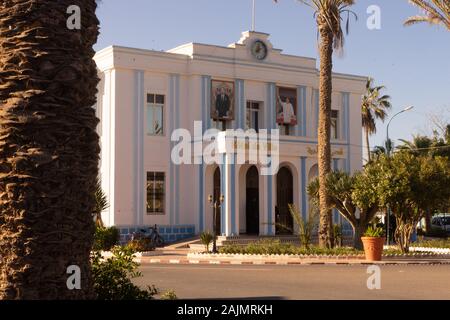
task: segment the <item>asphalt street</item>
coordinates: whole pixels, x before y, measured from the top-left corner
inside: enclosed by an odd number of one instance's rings
[[[174,290],[178,298],[185,299],[296,299],[450,299],[450,265],[394,265],[380,266],[380,277],[375,279],[375,273],[368,273],[368,266],[351,265],[345,266],[336,265],[312,266],[284,266],[268,265],[264,266],[226,265],[156,265],[144,264],[140,267],[143,277],[133,280],[137,284],[143,286],[152,284],[164,291],[170,289]],[[367,281],[370,277],[369,283],[373,287],[379,284],[381,289],[368,289]]]

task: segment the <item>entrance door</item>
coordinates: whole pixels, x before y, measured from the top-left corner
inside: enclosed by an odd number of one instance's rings
[[[246,233],[248,234],[259,235],[259,176],[257,168],[253,166],[247,171],[246,178]]]
[[[214,187],[213,200],[215,204],[220,199],[221,191],[221,179],[220,170],[221,169],[217,168],[214,172],[214,183],[213,181]],[[216,235],[221,235],[221,207],[218,207],[216,213],[215,229]]]
[[[276,214],[276,234],[293,234],[293,219],[289,211],[288,204],[293,204],[293,177],[290,169],[286,167],[282,167],[279,171],[277,175],[277,204],[275,212]]]

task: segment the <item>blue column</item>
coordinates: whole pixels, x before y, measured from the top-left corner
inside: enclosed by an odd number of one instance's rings
[[[205,231],[204,230],[204,221],[205,217],[204,208],[204,198],[205,194],[204,185],[204,165],[202,162],[198,167],[199,191],[198,197],[198,201],[199,219],[199,232]]]
[[[306,136],[306,87],[304,86],[299,86],[297,89],[297,118],[296,135],[301,136]]]
[[[268,83],[267,86],[267,101],[266,105],[267,105],[265,112],[266,122],[267,129],[275,129],[277,128],[276,119],[276,85],[273,83]]]
[[[245,130],[246,112],[245,94],[244,87],[244,80],[238,79],[235,82],[235,115],[234,128],[236,129],[240,128]]]
[[[347,145],[347,158],[345,162],[344,170],[349,173],[351,168],[350,157],[350,127],[349,129],[350,121],[350,116],[349,112],[350,108],[350,95],[347,91],[342,93],[343,116],[343,137],[345,141],[346,139]]]
[[[134,94],[134,155],[134,202],[135,216],[134,221],[135,225],[143,225],[144,205],[144,194],[146,194],[144,176],[146,179],[146,174],[144,171],[144,138],[145,134],[144,123],[144,118],[145,102],[146,96],[144,90],[144,71],[135,69],[134,74],[135,81],[134,86],[135,89]]]
[[[231,231],[233,235],[237,235],[236,224],[236,204],[235,195],[236,197],[235,190],[235,184],[236,158],[236,154],[233,154],[233,163],[230,164],[230,172],[231,178],[230,176],[231,192],[231,204],[230,202],[231,208]]]
[[[340,221],[340,216],[339,212],[335,209],[333,209],[333,217],[334,223],[339,223]],[[336,171],[339,169],[338,166],[338,159],[333,159],[333,170]]]
[[[314,137],[318,137],[318,131],[319,113],[319,90],[314,88],[313,93],[315,118],[314,122],[315,121]]]
[[[225,196],[229,196],[226,193],[226,182],[225,184],[226,176],[226,154],[222,154],[221,157],[220,172],[221,179],[220,180],[221,194]],[[226,230],[226,221],[225,217],[227,209],[227,198],[223,203],[220,211],[221,217],[220,222],[221,220],[221,235],[225,234]]]
[[[211,116],[210,112],[211,100],[211,77],[206,75],[201,77],[201,87],[202,93],[201,91],[202,96],[201,100],[202,106],[202,121],[203,131],[204,133],[207,129],[211,128]]]
[[[304,220],[306,220],[308,216],[307,211],[307,191],[306,170],[306,157],[302,157],[300,158],[301,162],[300,166],[301,176],[301,206],[302,216]]]
[[[273,229],[272,222],[273,224],[272,216],[273,212],[272,193],[272,188],[273,176],[268,174],[267,179],[267,222],[268,224],[267,235],[272,235],[272,227]]]

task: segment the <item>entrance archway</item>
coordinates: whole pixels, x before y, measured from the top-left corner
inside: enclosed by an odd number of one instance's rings
[[[213,199],[214,203],[219,200],[221,193],[221,173],[219,167],[217,167],[214,172],[213,183]],[[216,212],[215,221],[215,231],[217,235],[221,235],[221,207],[218,207]],[[214,225],[213,223],[213,227],[214,229]]]
[[[248,169],[246,176],[246,234],[259,234],[259,174],[256,166],[253,166]]]
[[[279,171],[277,175],[277,204],[275,209],[276,219],[276,234],[293,234],[293,219],[289,211],[288,204],[293,204],[293,176],[291,170],[287,167],[282,167]]]

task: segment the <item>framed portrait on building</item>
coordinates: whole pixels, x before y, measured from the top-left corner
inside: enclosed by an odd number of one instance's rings
[[[291,125],[293,126],[297,124],[297,91],[295,88],[277,87],[276,92],[277,90],[276,101],[276,120],[277,124],[282,125]]]
[[[211,80],[211,87],[212,91],[211,96],[211,118],[216,121],[229,121],[234,120],[234,82]]]

